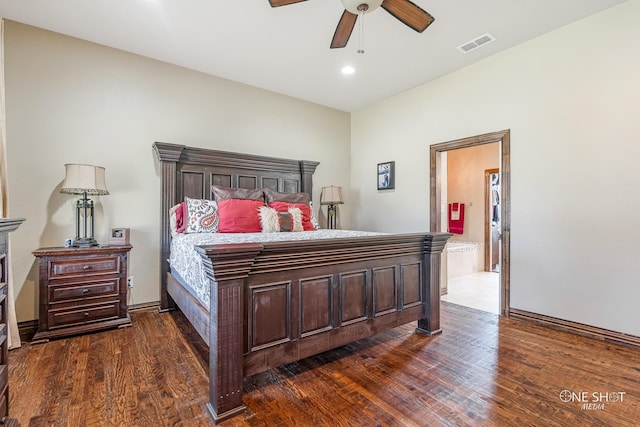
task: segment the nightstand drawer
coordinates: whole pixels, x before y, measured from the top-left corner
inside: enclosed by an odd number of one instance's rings
[[[113,296],[117,296],[119,292],[119,283],[120,279],[116,277],[111,279],[97,280],[91,282],[77,283],[70,283],[62,285],[49,285],[49,303],[64,302],[77,299],[82,299],[94,297]]]
[[[50,261],[49,267],[49,279],[79,275],[120,273],[119,257],[113,255],[113,257],[78,259],[60,259]]]
[[[61,327],[65,327],[76,324],[82,324],[93,321],[100,321],[119,317],[119,300],[106,303],[93,305],[81,306],[49,311],[48,316],[48,324],[50,329]]]

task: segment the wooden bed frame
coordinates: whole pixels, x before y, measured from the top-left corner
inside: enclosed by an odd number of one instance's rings
[[[213,245],[197,247],[211,281],[210,312],[197,301],[171,273],[168,262],[171,237],[167,211],[185,197],[211,198],[211,184],[245,188],[267,188],[282,192],[306,192],[312,195],[312,176],[319,162],[291,160],[234,153],[156,142],[153,147],[160,164],[162,181],[161,274],[161,310],[180,309],[209,346],[209,373],[210,385],[208,409],[216,423],[239,414],[245,409],[242,399],[243,378],[277,366],[311,356],[413,321],[418,321],[416,331],[430,335],[440,333],[440,255],[450,233],[416,233],[305,241]]]

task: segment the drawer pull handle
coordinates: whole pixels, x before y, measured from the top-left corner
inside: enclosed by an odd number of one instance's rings
[[[85,294],[89,292],[89,289],[85,288],[81,291]]]
[[[84,265],[83,268],[83,270],[90,270],[91,268],[91,266],[89,265]]]
[[[88,311],[87,313],[86,311],[84,314],[84,317],[88,317],[89,315]]]

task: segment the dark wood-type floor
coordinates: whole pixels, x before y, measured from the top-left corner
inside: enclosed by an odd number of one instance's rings
[[[442,310],[444,334],[430,338],[413,333],[414,325],[408,325],[369,339],[246,379],[244,400],[248,412],[221,424],[244,426],[386,426],[631,426],[640,423],[640,351],[547,329],[444,302]],[[10,352],[10,412],[23,426],[213,426],[205,407],[208,385],[206,366],[207,351],[180,313],[133,312],[131,328],[91,334],[32,346],[28,344]]]

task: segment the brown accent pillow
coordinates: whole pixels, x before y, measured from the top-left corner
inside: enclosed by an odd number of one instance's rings
[[[267,204],[274,202],[283,202],[300,204],[304,204],[308,205],[310,201],[309,195],[306,193],[285,193],[277,192],[267,188],[265,188],[264,193],[266,197]]]
[[[302,224],[302,213],[300,209],[292,206],[287,212],[279,212],[272,208],[265,206],[260,206],[259,211],[260,223],[262,228],[262,232],[266,233],[275,232],[300,232],[304,231]]]
[[[288,212],[278,212],[278,216],[280,229],[280,232],[289,232],[293,230],[293,221],[292,214]]]
[[[211,189],[214,200],[218,201],[222,200],[231,199],[235,199],[256,200],[264,202],[265,198],[263,189],[254,189],[232,188],[213,185],[212,184]]]

